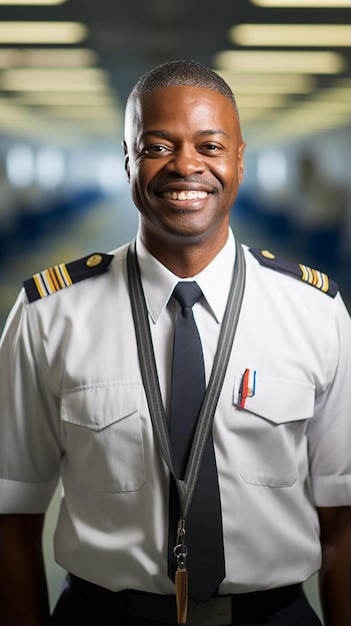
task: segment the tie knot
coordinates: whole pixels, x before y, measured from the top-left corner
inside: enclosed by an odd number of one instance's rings
[[[172,294],[182,308],[193,307],[195,303],[201,298],[202,292],[198,284],[194,282],[190,283],[186,282],[179,282],[175,287]]]
[[[196,282],[179,282],[174,289],[173,296],[178,302],[182,308],[191,307],[201,298],[202,292],[200,288]]]

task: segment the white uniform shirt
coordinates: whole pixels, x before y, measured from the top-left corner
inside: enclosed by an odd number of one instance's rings
[[[169,474],[157,447],[141,380],[127,285],[124,246],[116,252],[109,271],[30,304],[22,292],[9,318],[3,339],[0,361],[1,427],[0,446],[0,512],[45,512],[61,473],[64,492],[55,538],[57,562],[72,573],[113,590],[132,588],[158,593],[174,593],[174,585],[167,577],[168,490]],[[245,249],[247,272],[245,294],[237,332],[213,427],[222,505],[227,576],[220,587],[220,593],[243,592],[291,584],[307,579],[320,565],[319,529],[315,506],[351,505],[351,391],[351,322],[339,294],[334,299],[296,279],[264,267]],[[138,253],[164,403],[168,406],[173,327],[178,304],[166,305],[178,278],[150,256],[138,240]],[[213,360],[232,275],[234,249],[232,235],[224,249],[196,279],[206,297],[193,307],[202,339],[207,379]],[[240,408],[240,387],[246,369],[256,376],[256,393]]]

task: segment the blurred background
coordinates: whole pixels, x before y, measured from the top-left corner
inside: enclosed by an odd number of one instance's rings
[[[232,212],[232,224],[240,239],[249,245],[266,247],[283,256],[329,273],[340,285],[348,307],[351,303],[351,25],[351,0],[0,0],[0,329],[24,279],[46,267],[68,261],[96,250],[107,251],[129,240],[137,229],[137,212],[131,202],[123,167],[123,109],[128,93],[141,74],[167,60],[194,59],[218,71],[231,85],[239,106],[244,138],[247,142],[245,179]]]
[[[348,306],[351,299],[351,50],[351,0],[115,0],[0,0],[0,330],[24,278],[46,267],[76,258],[95,249],[109,250],[132,238],[137,226],[137,212],[132,205],[123,168],[123,109],[128,93],[140,75],[166,60],[195,59],[217,70],[229,82],[237,98],[247,150],[245,179],[232,212],[233,226],[244,243],[272,248],[274,252],[329,273],[340,285]]]

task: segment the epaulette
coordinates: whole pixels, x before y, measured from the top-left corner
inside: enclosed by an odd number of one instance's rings
[[[94,253],[82,258],[66,264],[61,264],[54,266],[34,275],[23,283],[29,302],[33,302],[40,299],[57,292],[87,278],[102,274],[106,272],[113,258],[113,255],[98,253]]]
[[[256,248],[250,248],[250,251],[260,264],[273,269],[295,277],[313,286],[323,292],[334,298],[338,292],[339,288],[337,283],[330,279],[327,274],[303,264],[296,263],[277,256],[267,250],[263,250]]]

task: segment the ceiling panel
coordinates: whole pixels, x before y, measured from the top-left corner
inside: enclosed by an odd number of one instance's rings
[[[0,133],[10,132],[9,107],[13,106],[14,113],[21,111],[18,132],[50,133],[62,142],[94,137],[106,140],[120,134],[123,106],[130,89],[141,74],[160,63],[181,58],[196,60],[223,72],[237,95],[246,134],[258,145],[274,127],[276,141],[292,140],[290,120],[304,118],[311,121],[301,124],[301,133],[323,133],[330,128],[350,125],[351,76],[351,34],[344,30],[350,23],[351,7],[335,8],[267,8],[246,0],[93,0],[68,0],[53,6],[0,5],[0,32],[9,32],[10,22],[46,22],[77,23],[84,26],[79,40],[71,44],[48,43],[41,45],[32,42],[12,43],[10,36],[0,46]],[[233,27],[246,24],[257,25],[311,25],[311,39],[315,25],[342,25],[342,45],[328,42],[328,33],[324,33],[320,42],[296,45],[269,44],[274,34],[268,35],[268,45],[263,45],[264,36],[260,30],[260,42],[253,37],[246,46],[241,39],[233,37]],[[322,58],[322,66],[312,66],[306,71],[311,53],[335,53],[335,70],[328,69],[327,58]],[[286,52],[303,52],[302,63],[296,69],[286,61],[272,74],[276,58],[283,60]],[[104,74],[90,72],[91,82],[87,81],[87,69],[81,70],[77,63],[104,70]],[[223,51],[231,51],[233,61],[232,68],[223,66]],[[94,119],[91,103],[98,93],[102,97]],[[249,64],[242,52],[255,52],[259,55]],[[37,75],[22,73],[22,84],[20,70],[37,66]],[[269,100],[274,84],[281,97]],[[66,50],[66,57],[55,57],[55,50]],[[314,123],[320,112],[326,124]],[[80,57],[69,57],[69,50],[76,50]],[[63,69],[68,67],[69,75],[63,81]],[[70,116],[67,103],[73,93]],[[265,62],[267,52],[274,52],[274,56]],[[321,107],[320,100],[330,103],[330,113],[326,104]],[[12,120],[11,133],[17,131]],[[17,36],[22,32],[18,23]],[[81,121],[77,111],[82,110]],[[298,127],[293,136],[298,137]]]

